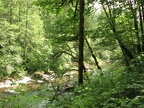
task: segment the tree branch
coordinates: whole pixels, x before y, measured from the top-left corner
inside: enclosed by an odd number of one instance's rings
[[[78,8],[78,2],[79,4],[78,0],[76,2],[74,15],[73,17],[73,21],[75,19],[76,15],[76,13],[78,9],[77,6]]]

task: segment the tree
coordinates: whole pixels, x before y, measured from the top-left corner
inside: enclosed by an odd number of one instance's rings
[[[27,56],[30,55],[31,55],[35,53],[37,51],[34,51],[35,48],[33,47],[41,48],[41,44],[43,47],[44,42],[43,33],[43,28],[42,21],[41,21],[39,13],[40,13],[39,8],[35,6],[32,6],[32,0],[31,1],[15,0],[10,0],[10,2],[6,0],[1,0],[0,3],[0,10],[1,8],[0,15],[1,13],[0,20],[1,25],[0,32],[1,30],[0,41],[0,60],[1,76],[6,75],[19,74],[23,75],[25,73],[24,69],[32,63],[26,63],[24,66],[24,62],[25,62],[29,59],[33,59],[29,57]],[[24,51],[26,56],[24,57]]]
[[[79,78],[78,81],[79,85],[82,84],[83,84],[83,69],[84,71],[83,59],[84,55],[83,55],[84,41],[84,7],[85,5],[84,0],[80,0],[79,2],[80,8],[80,16],[79,31],[79,63],[78,61],[79,66],[78,70],[79,74]]]
[[[117,41],[118,42],[122,52],[125,58],[125,61],[127,65],[130,65],[130,61],[137,55],[142,52],[141,47],[142,49],[142,44],[141,44],[143,40],[142,39],[143,35],[142,31],[143,31],[142,17],[142,13],[141,11],[142,7],[141,2],[136,1],[136,0],[132,2],[131,0],[127,1],[128,2],[122,1],[108,1],[100,0],[100,4],[101,4],[105,14],[107,18],[107,22],[109,23],[109,26],[113,32],[113,35],[114,37]],[[138,15],[140,16],[137,16]],[[122,23],[123,22],[125,23]],[[128,22],[130,23],[127,23]],[[124,35],[126,36],[123,36]]]
[[[100,66],[99,67],[99,63],[91,47],[87,39],[88,38],[85,38],[87,45],[93,58],[95,62],[95,66],[96,65],[98,69],[102,70]]]
[[[79,48],[79,54],[78,59],[79,57],[78,62],[79,67],[78,69],[79,73],[79,77],[78,80],[79,84],[82,84],[83,82],[83,71],[84,67],[83,62],[83,55],[84,39],[84,7],[85,3],[84,5],[84,0],[82,0],[78,2],[77,0],[76,1],[72,1],[64,0],[59,2],[57,1],[52,1],[51,4],[54,4],[54,6],[49,10],[48,11],[55,9],[58,9],[55,11],[59,11],[63,8],[61,7],[66,8],[68,7],[66,5],[70,6],[70,8],[67,10],[72,10],[74,2],[76,7],[75,10],[74,17],[76,17],[78,16],[75,16],[77,11],[78,6],[80,10],[79,16],[80,18],[79,22],[80,20],[79,25],[79,34],[78,39],[79,37],[79,44],[78,42]],[[44,1],[37,1],[37,3],[44,7],[45,7],[43,4],[43,2],[44,2],[48,5],[50,5],[50,3],[48,2]],[[56,7],[57,2],[58,4]],[[79,7],[78,5],[79,3]],[[70,5],[71,3],[71,6]],[[72,17],[71,18],[72,20]]]

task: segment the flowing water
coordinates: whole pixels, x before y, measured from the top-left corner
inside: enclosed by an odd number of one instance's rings
[[[24,76],[23,78],[19,79],[15,79],[9,78],[0,82],[0,101],[3,97],[5,93],[7,97],[7,94],[11,95],[12,94],[16,93],[15,90],[16,89],[20,89],[24,91],[33,90],[35,90],[39,88],[44,81],[48,83],[50,83],[50,81],[53,81],[54,83],[61,84],[68,80],[67,77],[69,74],[72,81],[76,81],[77,80],[76,76],[78,75],[74,72],[70,72],[72,73],[67,74],[61,78],[54,78],[49,75],[45,74],[44,73],[41,77],[40,75],[41,78],[35,79],[31,78],[31,76]]]
[[[44,82],[41,80],[35,80],[28,76],[27,76],[23,77],[24,78],[14,80],[13,78],[13,80],[9,79],[3,80],[5,81],[0,82],[0,100],[2,100],[9,96],[16,94],[16,89],[23,90],[23,91],[34,90],[38,89],[40,87],[40,83]]]
[[[49,85],[50,84],[49,80],[53,81],[54,84],[61,85],[66,84],[68,80],[69,81],[71,79],[70,84],[69,82],[70,85],[75,82],[77,81],[77,74],[79,73],[75,72],[71,72],[66,74],[62,77],[64,78],[54,78],[48,75],[44,74],[43,73],[42,78],[37,78],[40,80],[37,80],[30,77],[32,76],[24,76],[23,78],[19,79],[7,79],[1,82],[0,83],[0,102],[4,101],[9,97],[13,96],[17,96],[19,94],[19,90],[24,91],[26,91],[27,95],[26,93],[25,98],[31,98],[34,94],[35,96],[36,91],[40,88],[41,88],[41,86],[45,84]],[[31,108],[46,108],[44,107],[48,102],[48,100],[42,99],[43,100],[39,100],[33,107],[31,105]],[[30,93],[29,95],[29,91],[33,91]],[[69,78],[66,77],[69,76]],[[6,108],[8,108],[7,105]],[[65,81],[66,83],[64,83]],[[45,82],[47,83],[44,83]],[[23,101],[23,98],[22,99]]]

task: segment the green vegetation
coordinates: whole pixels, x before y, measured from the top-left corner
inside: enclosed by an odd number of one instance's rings
[[[3,82],[9,78],[18,78],[26,76],[31,76],[36,81],[43,80],[39,88],[23,91],[20,86],[25,86],[30,88],[29,85],[19,84],[21,85],[13,90],[16,92],[4,99],[0,99],[0,107],[5,108],[143,108],[144,106],[144,37],[144,2],[141,0],[94,0],[8,0],[0,0],[0,81]]]

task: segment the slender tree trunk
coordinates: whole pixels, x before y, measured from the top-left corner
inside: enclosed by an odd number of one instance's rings
[[[144,22],[144,0],[141,0],[142,13],[142,18]]]
[[[122,52],[126,53],[124,55],[126,54],[127,56],[130,60],[134,58],[130,51],[127,49],[120,39],[117,39],[120,46],[122,50]]]
[[[139,10],[140,20],[140,26],[141,30],[142,42],[142,51],[144,51],[144,30],[143,26],[144,20],[144,1],[142,0],[141,1],[141,6],[139,6]]]
[[[13,21],[13,0],[10,0],[9,3],[9,24],[12,25]],[[12,36],[10,35],[6,38],[8,38],[7,41],[8,39],[8,44],[11,45],[11,40]],[[11,54],[11,50],[8,50],[9,54]]]
[[[21,10],[22,6],[21,8],[22,4],[21,6],[21,1],[17,2],[19,3],[18,12],[19,17],[18,15],[19,22],[21,22]],[[21,26],[19,24],[19,31],[20,33]]]
[[[19,22],[20,24],[21,20],[21,1],[17,2],[19,3],[19,8],[18,13],[19,17],[18,15]],[[19,32],[18,41],[20,41],[21,35],[20,31],[21,33],[21,25],[19,24]]]
[[[137,37],[137,51],[140,52],[141,52],[141,45],[140,42],[141,44],[139,34],[138,28],[139,30],[138,26],[137,15],[135,11],[134,10],[133,4],[131,0],[130,1],[130,5],[129,6],[131,10],[132,16],[133,14],[133,19],[134,23],[135,33]],[[136,1],[135,2],[136,4]]]
[[[125,60],[125,64],[126,66],[130,66],[129,61],[126,54],[125,53],[125,52],[122,48],[123,55]]]
[[[83,56],[84,42],[84,7],[85,3],[84,5],[84,0],[80,0],[79,3],[80,1],[79,5],[80,3],[80,16],[79,31],[79,54],[78,67],[79,65],[78,70],[79,74],[78,79],[78,83],[79,85],[83,84],[83,71],[84,67],[83,62]]]
[[[27,42],[28,30],[27,32],[28,26],[28,1],[26,0],[26,5],[25,18],[26,21],[25,26],[26,31],[25,29],[25,31],[24,44],[24,65],[26,63],[27,55]]]
[[[115,27],[115,20],[114,19],[111,19],[112,15],[110,7],[108,6],[108,9],[110,14],[110,17],[104,6],[102,3],[102,7],[103,7],[104,11],[109,21],[109,22],[111,29],[112,29],[113,33],[117,41],[117,40],[121,49],[121,51],[122,51],[123,55],[126,57],[127,56],[130,60],[134,58],[130,51],[127,49],[127,47],[122,43],[122,41],[119,39],[119,37],[117,36],[117,31]],[[125,59],[126,62],[129,62],[127,61],[128,59]],[[127,55],[125,56],[125,55]]]
[[[9,20],[11,26],[12,24],[12,22],[13,18],[12,20],[13,12],[13,0],[10,0],[10,5],[9,16]]]
[[[85,38],[87,45],[90,51],[93,58],[95,62],[95,66],[96,65],[98,69],[102,70],[100,66],[99,67],[99,63],[94,53],[93,52],[93,51],[87,39],[88,38]]]

